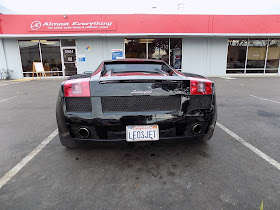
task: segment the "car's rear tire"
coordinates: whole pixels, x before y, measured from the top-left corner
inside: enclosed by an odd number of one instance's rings
[[[70,137],[66,137],[62,136],[59,132],[59,138],[62,145],[67,148],[72,149],[78,148],[81,144],[72,138]]]

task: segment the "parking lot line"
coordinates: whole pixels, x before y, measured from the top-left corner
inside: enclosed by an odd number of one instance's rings
[[[27,80],[29,79],[25,80],[24,79],[22,80],[15,80],[1,81],[0,86],[1,87],[2,86],[6,86],[19,83],[31,81],[32,80]]]
[[[0,102],[2,102],[15,98],[17,96],[15,96],[5,99],[0,100]]]
[[[233,132],[218,122],[217,121],[217,126],[219,127],[235,139],[252,151],[262,158],[275,167],[279,170],[280,170],[280,163],[279,163],[275,160],[270,157],[246,141]]]
[[[272,100],[259,97],[257,96],[251,95],[249,96],[253,97],[263,100],[272,102],[280,104],[280,102]]]
[[[23,159],[15,166],[0,179],[0,189],[13,177],[31,160],[49,143],[58,133],[58,129],[57,129],[54,131],[43,141],[32,151]]]

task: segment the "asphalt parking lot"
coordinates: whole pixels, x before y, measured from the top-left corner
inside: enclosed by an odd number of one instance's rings
[[[146,144],[139,144],[134,147],[128,147],[126,143],[118,144],[103,144],[89,143],[79,149],[71,150],[64,148],[60,143],[55,131],[57,127],[55,119],[55,103],[61,79],[54,79],[16,82],[12,81],[0,81],[0,183],[4,183],[0,189],[0,209],[259,209],[263,200],[264,209],[280,209],[280,93],[280,77],[255,77],[231,79],[212,78],[215,82],[216,86],[218,109],[218,125],[211,140],[207,143],[175,142],[154,145]],[[17,165],[47,137],[50,142],[32,158],[23,165]],[[3,177],[10,179],[3,182]]]

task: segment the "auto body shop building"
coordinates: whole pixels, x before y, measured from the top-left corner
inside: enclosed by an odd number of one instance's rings
[[[103,60],[125,58],[138,58],[159,59],[163,60],[171,66],[184,72],[190,72],[210,76],[267,74],[279,75],[280,41],[280,15],[236,15],[232,16],[222,15],[156,15],[150,14],[96,15],[12,15],[0,14],[0,71],[8,71],[11,79],[18,79],[32,76],[33,62],[42,62],[47,76],[51,77],[64,76],[95,70]]]

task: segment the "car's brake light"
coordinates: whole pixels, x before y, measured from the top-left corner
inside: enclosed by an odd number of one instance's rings
[[[207,95],[212,94],[212,82],[200,81],[195,80],[191,80],[190,83],[191,89],[190,87],[191,91],[191,95]]]
[[[83,79],[79,79],[69,80],[64,83],[64,93],[65,97],[90,97],[90,79],[88,78],[81,78]]]

